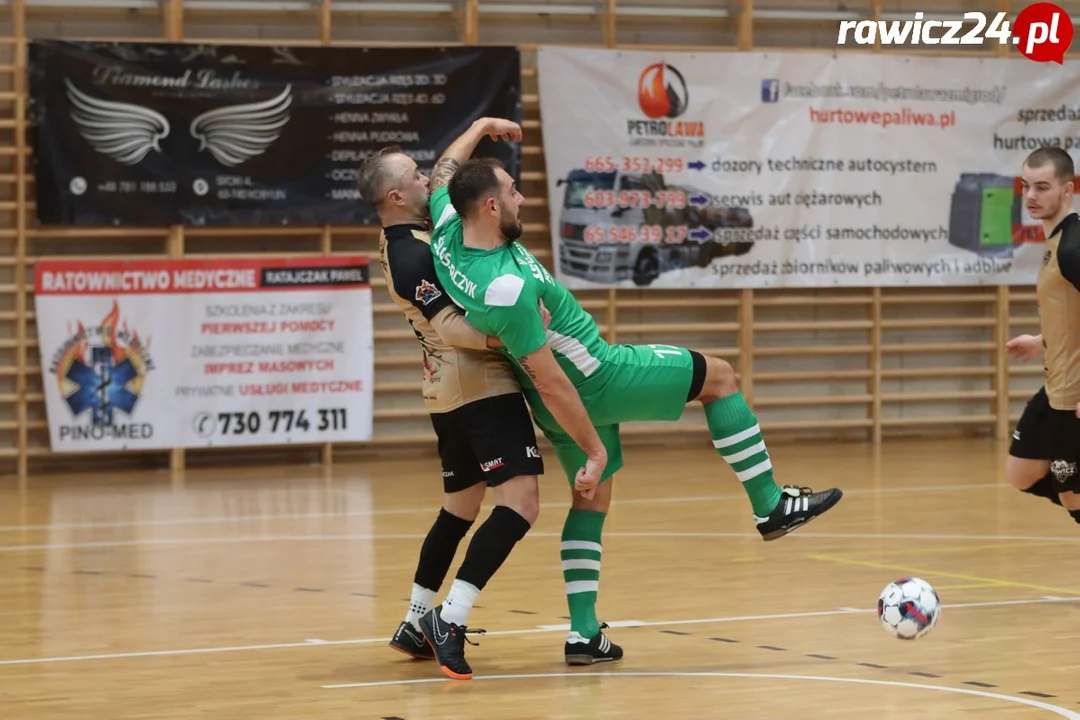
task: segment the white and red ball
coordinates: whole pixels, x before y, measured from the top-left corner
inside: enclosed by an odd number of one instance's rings
[[[940,618],[941,610],[940,598],[934,588],[924,580],[914,577],[906,577],[890,583],[880,593],[878,604],[878,618],[883,628],[892,636],[905,640],[914,640],[922,637],[932,630]]]

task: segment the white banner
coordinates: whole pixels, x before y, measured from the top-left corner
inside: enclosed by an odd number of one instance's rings
[[[662,53],[544,46],[538,52],[538,77],[555,269],[567,287],[727,288],[1016,284],[1033,283],[1042,254],[1042,227],[1028,216],[1020,197],[1018,178],[1024,158],[1040,145],[1056,144],[1070,151],[1080,149],[1080,76],[1059,66],[1025,60],[916,57],[861,53]]]
[[[366,257],[332,258],[81,262],[38,262],[35,271],[35,305],[45,400],[52,449],[57,452],[364,441],[372,438],[374,361],[372,303]]]

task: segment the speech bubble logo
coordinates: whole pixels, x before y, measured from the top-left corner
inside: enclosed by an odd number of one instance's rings
[[[1035,62],[1054,62],[1061,65],[1073,39],[1074,31],[1072,20],[1066,12],[1056,4],[1047,2],[1037,2],[1023,9],[1016,18],[1013,28],[1013,42],[1024,56]]]

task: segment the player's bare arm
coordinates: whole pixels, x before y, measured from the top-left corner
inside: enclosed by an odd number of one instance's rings
[[[431,321],[432,325],[447,344],[454,347],[478,350],[499,348],[503,345],[498,338],[484,334],[469,323],[464,314],[457,308],[453,306],[448,306],[438,313]]]
[[[544,343],[539,349],[518,359],[520,366],[533,382],[545,405],[558,423],[588,457],[586,467],[579,471],[574,487],[588,498],[593,495],[607,463],[607,452],[597,433],[576,389],[558,363],[549,345]]]
[[[1029,362],[1042,356],[1044,349],[1043,336],[1040,334],[1035,336],[1029,335],[1021,335],[1014,338],[1006,344],[1006,350],[1011,358],[1025,362]]]
[[[476,147],[485,136],[490,136],[493,140],[520,141],[522,137],[521,126],[512,121],[499,118],[484,117],[476,121],[444,151],[432,170],[429,187],[431,192],[448,184],[459,167],[471,157]]]

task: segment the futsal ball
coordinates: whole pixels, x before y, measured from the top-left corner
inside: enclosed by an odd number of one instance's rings
[[[882,627],[892,636],[905,640],[915,640],[927,634],[934,628],[941,614],[941,606],[938,594],[930,584],[920,578],[908,577],[893,581],[885,587],[879,596],[878,607],[878,616]]]

